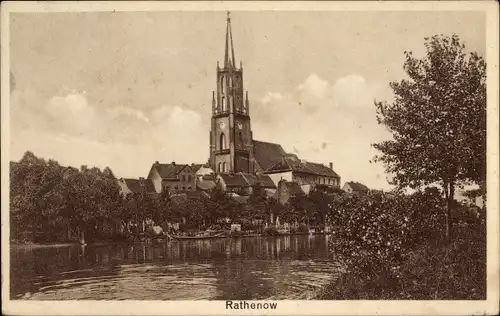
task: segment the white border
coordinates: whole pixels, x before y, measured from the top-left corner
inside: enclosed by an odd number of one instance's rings
[[[234,314],[243,315],[362,315],[370,314],[393,315],[446,315],[497,314],[499,306],[499,190],[499,114],[498,99],[499,76],[498,63],[499,59],[498,46],[499,29],[498,6],[496,1],[445,1],[365,2],[358,1],[348,2],[224,2],[51,2],[3,2],[1,9],[2,50],[1,121],[2,145],[1,160],[2,252],[2,312],[8,314],[39,315],[78,315],[82,314],[105,315],[191,315],[195,314],[212,315]],[[278,301],[278,310],[226,310],[224,301],[62,301],[9,301],[9,234],[8,230],[9,214],[8,208],[10,131],[9,110],[10,59],[9,52],[9,12],[55,12],[114,11],[215,11],[232,10],[259,11],[263,10],[310,11],[326,10],[335,11],[484,11],[487,19],[487,69],[488,119],[487,136],[488,187],[487,208],[488,249],[487,284],[488,293],[486,301]]]

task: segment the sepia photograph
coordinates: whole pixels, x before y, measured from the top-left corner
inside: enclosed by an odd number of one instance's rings
[[[175,301],[177,307],[141,311],[146,314],[208,314],[209,308],[192,301],[210,301],[217,313],[330,314],[351,311],[347,305],[338,310],[332,305],[299,305],[349,302],[358,313],[375,314],[374,306],[387,301],[414,303],[456,301],[454,313],[498,313],[498,214],[498,6],[493,2],[426,4],[383,3],[318,3],[310,8],[306,3],[172,2],[39,2],[28,4],[8,1],[2,4],[2,302],[5,314],[137,313],[138,305],[153,301]],[[87,309],[70,307],[73,302],[116,303],[115,309]],[[448,309],[415,309],[410,313],[439,314]],[[376,301],[371,307],[360,311],[357,301]],[[35,304],[54,303],[52,310],[35,309]]]

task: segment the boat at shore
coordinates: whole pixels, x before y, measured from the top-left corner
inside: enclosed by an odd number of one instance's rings
[[[194,240],[209,239],[225,237],[225,233],[223,232],[219,232],[221,233],[213,234],[203,234],[190,236],[188,235],[169,235],[170,238],[176,240]]]

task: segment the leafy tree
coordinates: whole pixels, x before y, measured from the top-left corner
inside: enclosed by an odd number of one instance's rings
[[[451,37],[437,36],[426,38],[425,45],[427,52],[425,57],[418,59],[410,52],[405,52],[406,58],[404,69],[409,78],[389,83],[396,97],[391,105],[386,102],[375,102],[378,122],[386,126],[393,136],[392,140],[381,142],[373,146],[381,152],[374,160],[383,162],[388,172],[394,174],[393,182],[399,186],[416,188],[434,183],[440,183],[444,189],[445,196],[447,200],[446,222],[446,237],[450,239],[451,229],[450,215],[453,206],[456,187],[471,181],[484,186],[486,164],[486,65],[482,57],[475,53],[467,54],[457,35]]]

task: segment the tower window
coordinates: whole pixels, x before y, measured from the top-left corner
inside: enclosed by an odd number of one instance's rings
[[[229,79],[229,87],[233,87],[233,82],[232,77],[227,78]]]
[[[223,170],[222,172],[225,172],[223,173],[227,172],[227,169],[226,162],[223,162],[222,166]]]
[[[218,171],[219,173],[224,171],[222,169],[222,164],[223,163],[219,162],[218,167]]]
[[[220,78],[220,91],[223,93],[225,93],[224,84],[224,77],[223,74]]]
[[[227,149],[226,139],[224,133],[221,133],[220,138],[220,150],[224,150]]]
[[[226,101],[224,96],[222,96],[221,101],[221,106],[222,104],[221,111],[224,111],[222,112],[226,111]]]

